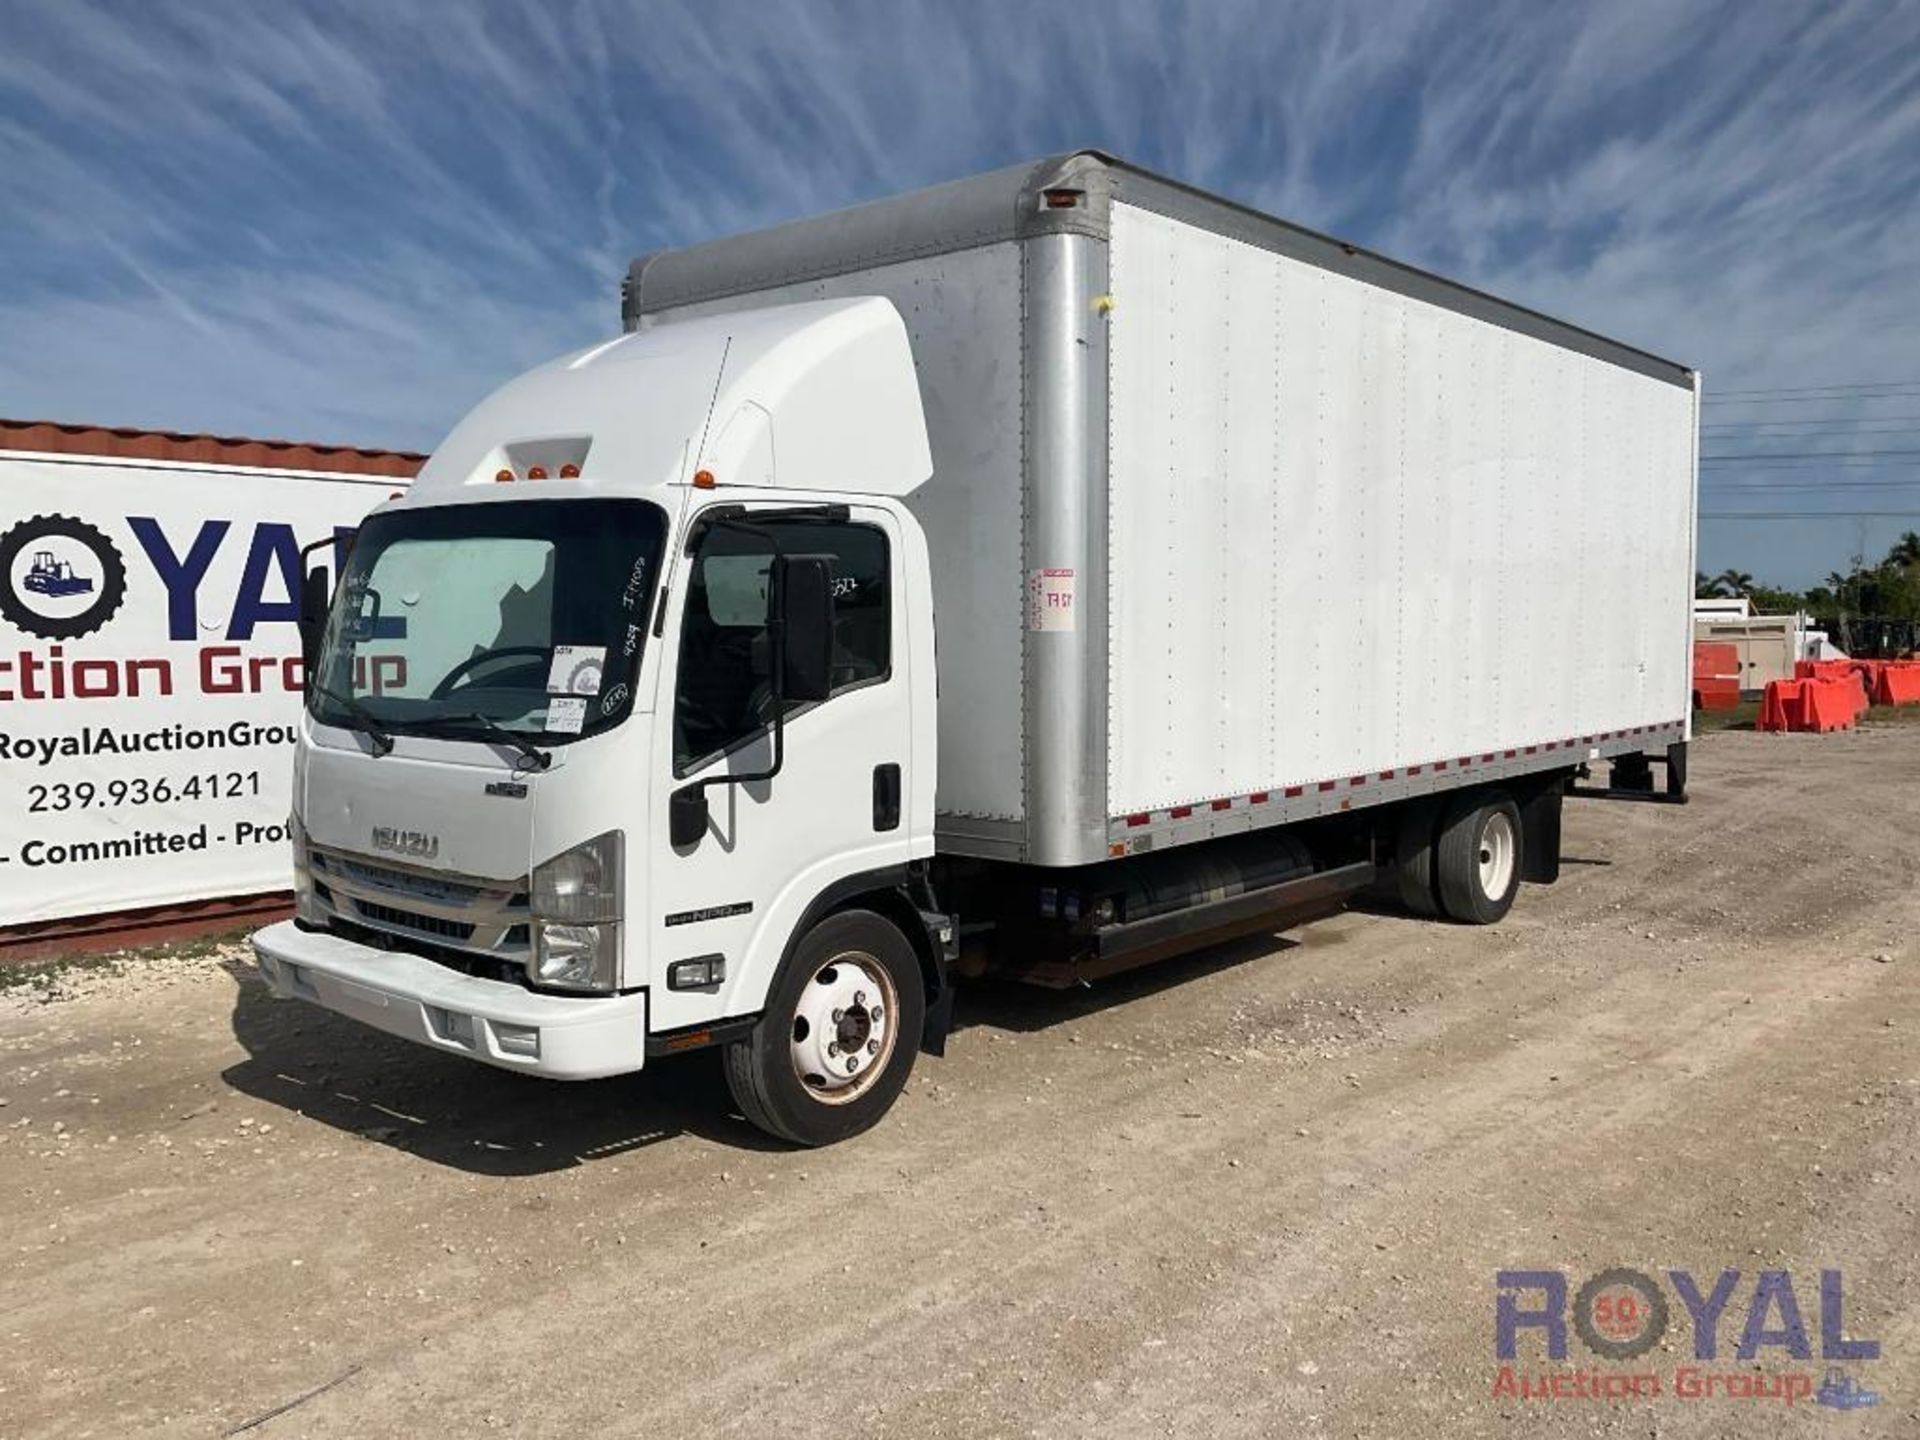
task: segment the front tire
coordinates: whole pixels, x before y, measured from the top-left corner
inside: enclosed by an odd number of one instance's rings
[[[907,938],[890,921],[869,910],[847,910],[828,917],[802,937],[775,984],[763,1016],[750,1034],[725,1049],[725,1067],[729,1088],[745,1116],[762,1131],[810,1148],[843,1140],[869,1129],[890,1109],[910,1075],[924,1022],[925,998],[919,962]]]
[[[1524,855],[1520,815],[1516,804],[1502,792],[1462,796],[1447,810],[1435,851],[1437,889],[1441,907],[1449,918],[1459,923],[1484,925],[1496,923],[1510,911],[1520,883]]]

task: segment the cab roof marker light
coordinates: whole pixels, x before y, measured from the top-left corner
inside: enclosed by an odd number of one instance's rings
[[[715,488],[717,483],[714,473],[710,470],[702,468],[696,471],[693,478],[694,488],[707,489]]]
[[[508,468],[502,468],[496,472],[494,479],[496,483],[512,483],[517,478],[512,470]]]
[[[580,468],[577,464],[567,463],[561,466],[558,473],[560,479],[574,479],[580,476]]]

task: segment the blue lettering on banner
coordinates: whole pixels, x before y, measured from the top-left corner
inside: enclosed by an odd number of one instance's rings
[[[185,559],[178,557],[155,518],[130,515],[127,522],[149,558],[168,595],[168,621],[169,639],[187,642],[197,638],[197,592],[231,523],[222,519],[203,522]]]

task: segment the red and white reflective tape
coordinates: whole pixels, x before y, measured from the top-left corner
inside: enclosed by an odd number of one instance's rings
[[[1162,822],[1190,820],[1197,814],[1208,815],[1269,804],[1275,797],[1292,800],[1366,787],[1371,783],[1415,779],[1425,775],[1467,770],[1559,750],[1579,750],[1623,740],[1684,730],[1683,720],[1660,725],[1644,725],[1549,741],[1449,759],[1434,760],[1355,775],[1289,785],[1277,790],[1261,790],[1242,795],[1195,802],[1124,816],[1124,827],[1136,829]]]

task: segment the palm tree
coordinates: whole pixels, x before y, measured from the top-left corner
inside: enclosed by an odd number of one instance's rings
[[[1718,579],[1707,576],[1705,572],[1696,570],[1696,598],[1702,599],[1713,598],[1723,598],[1724,592]]]
[[[1909,530],[1901,535],[1887,555],[1888,562],[1905,571],[1920,565],[1920,533]]]
[[[1735,596],[1744,595],[1751,591],[1755,584],[1754,577],[1749,573],[1730,568],[1714,578],[1714,585],[1724,587],[1726,593]]]

